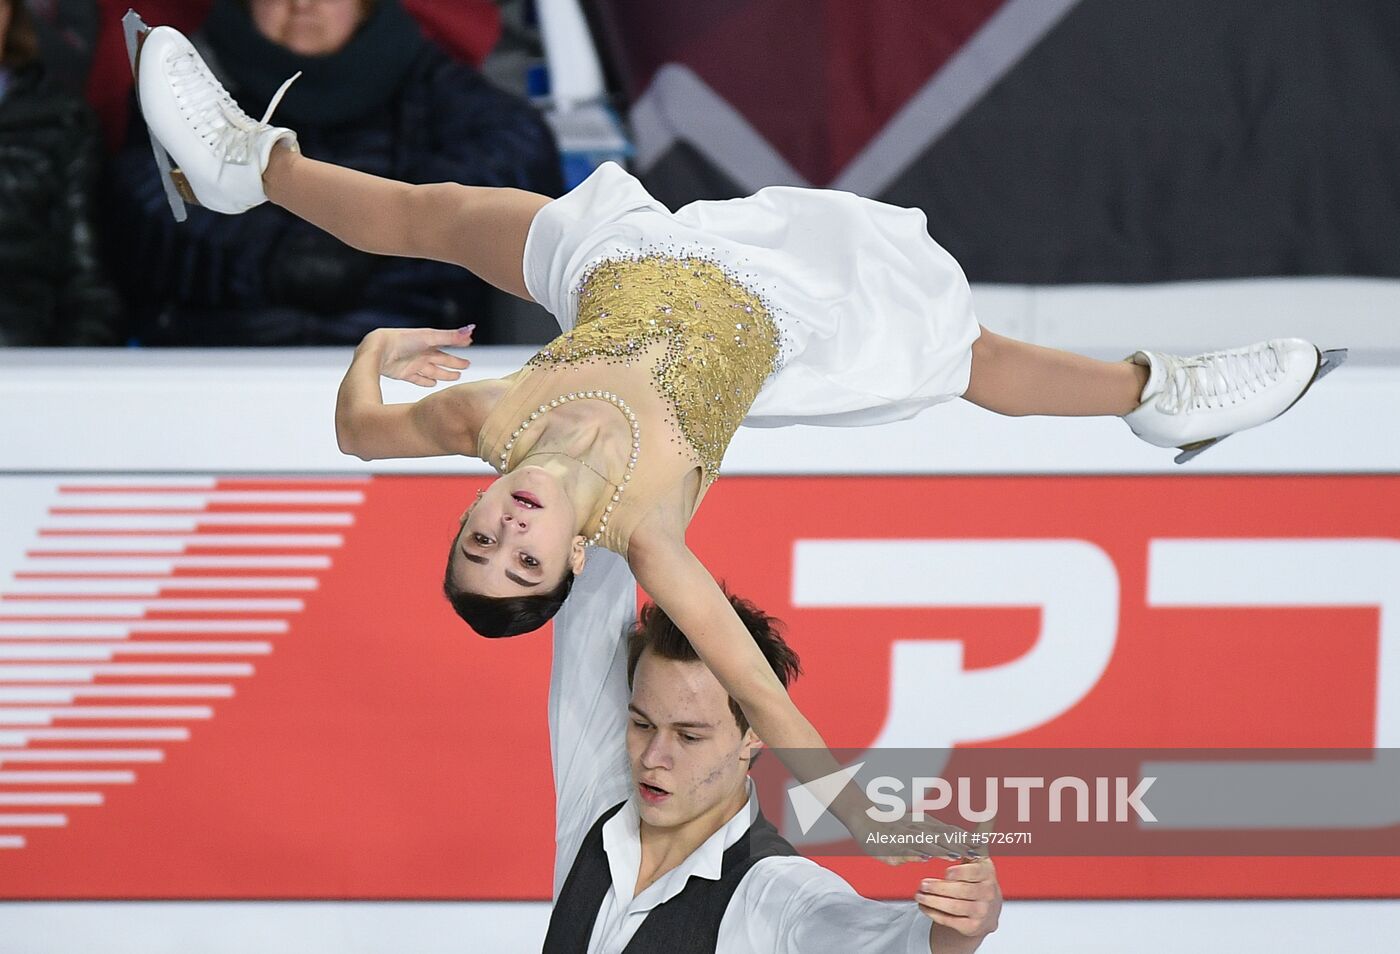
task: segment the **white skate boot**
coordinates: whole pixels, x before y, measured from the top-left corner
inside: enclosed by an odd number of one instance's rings
[[[297,149],[295,132],[266,124],[295,76],[288,80],[274,96],[263,119],[255,122],[238,106],[211,73],[202,58],[185,37],[171,27],[147,28],[133,11],[123,21],[142,114],[148,126],[156,158],[176,220],[185,220],[184,202],[198,204],[217,212],[238,214],[267,201],[261,178],[275,144],[284,140]]]
[[[1266,422],[1284,413],[1305,394],[1312,383],[1340,365],[1347,356],[1345,348],[1321,352],[1308,341],[1294,338],[1270,340],[1246,347],[1185,358],[1145,351],[1136,352],[1129,360],[1151,370],[1138,408],[1123,417],[1133,432],[1152,445],[1182,449],[1175,461],[1183,464],[1231,434]]]

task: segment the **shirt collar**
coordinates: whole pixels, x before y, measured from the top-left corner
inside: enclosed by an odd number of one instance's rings
[[[722,874],[723,855],[751,826],[758,811],[757,795],[751,779],[746,779],[747,803],[682,862],[634,898],[633,894],[640,866],[640,817],[634,794],[615,815],[604,824],[602,832],[603,846],[607,856],[615,893],[619,900],[632,898],[624,905],[631,910],[649,910],[680,893],[692,875],[718,881]]]

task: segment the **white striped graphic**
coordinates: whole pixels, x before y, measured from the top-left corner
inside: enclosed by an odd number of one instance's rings
[[[210,533],[206,534],[151,534],[139,536],[86,536],[70,535],[42,537],[35,547],[40,550],[51,551],[101,552],[106,551],[128,552],[135,550],[164,553],[182,553],[192,546],[208,549],[242,549],[339,548],[344,542],[340,534],[258,534]]]
[[[0,688],[0,703],[50,703],[67,704],[84,698],[231,698],[234,694],[233,686],[213,684],[133,684],[113,685],[103,684],[90,686],[28,686]]]
[[[85,531],[102,530],[158,531],[191,533],[203,526],[349,526],[354,522],[351,514],[310,512],[286,513],[251,512],[245,513],[225,513],[221,512],[186,516],[143,515],[114,513],[110,514],[52,515],[47,522],[48,529]]]
[[[67,816],[60,814],[26,814],[0,813],[0,829],[22,827],[61,827],[67,825]]]
[[[189,739],[189,730],[185,728],[165,728],[144,727],[140,728],[81,728],[0,730],[0,746],[22,746],[32,740],[43,741],[185,741]]]
[[[164,761],[162,750],[138,749],[70,749],[0,750],[0,765],[19,763],[90,762],[147,762],[152,763]]]
[[[61,509],[128,510],[160,509],[169,510],[192,510],[214,505],[332,505],[347,506],[362,504],[365,496],[360,491],[214,491],[194,493],[171,492],[165,493],[66,493],[61,500]]]
[[[29,659],[55,660],[61,659],[109,661],[120,655],[241,655],[270,653],[272,644],[261,642],[136,642],[105,644],[59,643],[14,643],[0,646],[0,659],[14,660]]]
[[[17,599],[25,599],[35,596],[64,595],[87,597],[138,596],[158,597],[167,591],[184,590],[211,591],[285,591],[292,590],[309,591],[317,588],[317,580],[312,577],[203,577],[196,576],[179,578],[133,578],[111,579],[74,578],[42,579],[16,579],[13,585]]]
[[[153,475],[149,476],[104,476],[100,478],[82,477],[64,479],[56,482],[56,488],[63,488],[69,491],[86,492],[105,489],[151,488],[165,488],[173,490],[194,489],[194,488],[212,490],[217,486],[217,478],[198,476],[169,476]]]
[[[83,785],[104,784],[132,784],[135,780],[135,774],[130,771],[19,771],[9,772],[0,772],[0,784],[79,784]]]
[[[12,765],[16,762],[165,762],[165,753],[157,748],[0,748],[0,765]]]
[[[101,623],[86,622],[52,622],[46,621],[0,622],[0,639],[15,640],[42,639],[124,639],[136,634],[177,633],[182,634],[210,633],[229,634],[282,634],[288,632],[288,623],[284,620],[143,620],[141,621]]]
[[[93,720],[148,719],[211,719],[214,711],[208,706],[160,706],[119,706],[113,707],[93,706],[43,707],[0,707],[0,726],[17,724],[48,725],[55,719],[89,719]]]
[[[92,557],[72,556],[34,557],[19,565],[19,572],[75,575],[80,574],[167,574],[176,570],[209,569],[225,570],[240,569],[248,570],[267,569],[285,570],[298,569],[327,569],[330,565],[330,557],[307,555],[269,555],[265,556],[181,556],[166,558],[132,557]]]
[[[305,607],[300,599],[265,600],[215,599],[95,600],[49,600],[29,601],[0,598],[0,619],[13,620],[24,618],[111,617],[141,617],[149,612],[290,613],[299,612]]]
[[[12,807],[23,806],[91,806],[103,804],[103,796],[99,793],[69,792],[18,792],[14,793],[0,792],[0,806]]]
[[[8,501],[0,543],[0,807],[102,806],[103,798],[91,786],[135,783],[136,767],[164,762],[166,745],[190,741],[189,723],[214,718],[213,700],[235,700],[230,678],[254,678],[255,667],[237,657],[267,656],[315,591],[345,538],[338,530],[355,524],[354,509],[364,504],[369,479],[238,479],[233,487],[215,477],[0,478],[0,494]],[[67,816],[49,813],[0,812],[0,829],[64,825]],[[23,836],[0,834],[0,847],[24,848]],[[105,763],[132,767],[126,770],[97,770]],[[19,789],[38,784],[49,786],[43,792]]]
[[[191,676],[228,677],[252,676],[252,665],[239,663],[190,663],[118,663],[76,664],[54,663],[41,665],[0,665],[0,682],[90,682],[97,676]]]

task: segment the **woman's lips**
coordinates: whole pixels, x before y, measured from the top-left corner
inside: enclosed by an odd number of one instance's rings
[[[534,494],[524,491],[517,491],[512,493],[512,498],[522,505],[531,509],[542,509],[542,505],[539,500]]]

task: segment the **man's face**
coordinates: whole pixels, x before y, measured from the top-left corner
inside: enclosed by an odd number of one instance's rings
[[[751,755],[762,745],[751,729],[741,734],[723,687],[703,662],[683,662],[659,658],[649,650],[642,653],[634,674],[626,742],[636,798],[643,823],[654,827],[673,827],[685,824],[709,812],[719,811],[746,796],[745,781]]]

